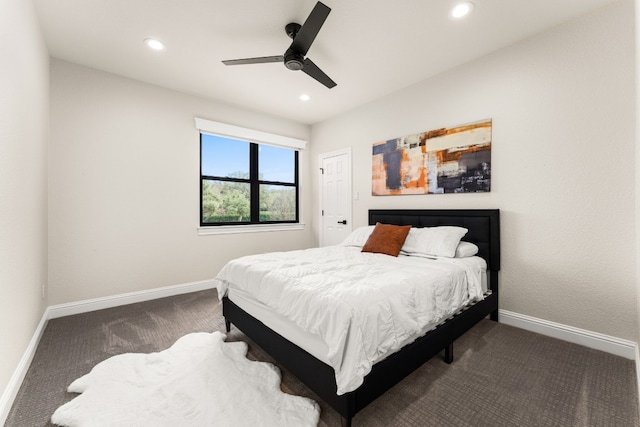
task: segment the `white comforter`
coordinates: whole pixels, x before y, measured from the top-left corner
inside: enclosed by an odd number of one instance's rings
[[[296,323],[299,327],[323,338],[329,349],[328,359],[336,372],[337,394],[343,394],[358,388],[379,356],[399,349],[412,337],[435,326],[472,300],[482,299],[481,272],[486,265],[482,258],[446,259],[437,260],[403,256],[397,258],[386,255],[360,252],[360,248],[334,246],[296,251],[271,253],[242,257],[229,262],[221,271],[215,280],[219,298],[225,296],[230,286],[249,292],[259,301]]]

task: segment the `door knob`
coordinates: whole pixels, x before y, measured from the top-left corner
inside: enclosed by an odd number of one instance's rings
[[[345,225],[347,224],[347,221],[345,220],[341,220],[343,221],[337,221],[337,223]]]

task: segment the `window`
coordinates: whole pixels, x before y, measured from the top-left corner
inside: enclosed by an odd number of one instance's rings
[[[253,131],[232,127],[235,132],[228,132],[230,126],[204,120],[211,130],[211,124],[225,126],[225,136],[207,132],[200,128],[200,226],[207,226],[299,223],[298,148],[299,144],[293,144],[284,137]],[[257,135],[258,138],[245,138]],[[292,140],[303,144],[304,141]]]

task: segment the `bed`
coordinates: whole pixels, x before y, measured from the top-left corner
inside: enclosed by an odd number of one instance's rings
[[[414,227],[458,226],[468,229],[462,240],[476,245],[478,249],[477,256],[484,260],[486,271],[484,283],[486,291],[479,300],[470,302],[454,312],[444,320],[422,332],[419,338],[410,340],[399,349],[393,349],[373,364],[355,389],[346,392],[341,381],[338,368],[334,369],[329,361],[318,355],[318,349],[306,344],[299,346],[290,331],[266,317],[258,310],[249,307],[243,300],[241,292],[223,296],[222,301],[227,333],[233,324],[312,390],[342,416],[342,426],[350,426],[353,418],[358,412],[431,358],[443,351],[446,363],[452,363],[454,341],[485,317],[489,316],[491,320],[498,321],[498,272],[500,268],[500,240],[499,209],[475,210],[369,210],[369,224],[410,225]]]

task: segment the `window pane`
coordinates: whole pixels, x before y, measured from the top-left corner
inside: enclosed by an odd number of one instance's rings
[[[296,191],[295,187],[274,185],[260,185],[260,221],[296,221]]]
[[[248,183],[211,180],[203,180],[202,183],[202,223],[209,223],[240,222],[250,222],[250,186]]]
[[[206,134],[202,134],[201,163],[202,161],[202,175],[209,176],[240,178],[249,179],[249,169],[250,159],[249,142],[225,138]]]
[[[282,148],[265,145],[259,145],[259,179],[265,181],[273,181],[291,183],[295,183],[295,151],[291,149]]]

